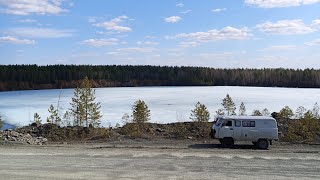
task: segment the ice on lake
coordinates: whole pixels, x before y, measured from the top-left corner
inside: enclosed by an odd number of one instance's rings
[[[190,121],[189,117],[192,109],[198,101],[205,104],[208,108],[212,117],[221,106],[222,99],[229,93],[237,105],[237,111],[241,102],[245,103],[248,115],[255,109],[261,110],[266,108],[271,112],[278,111],[286,105],[290,106],[294,111],[298,106],[303,106],[310,110],[316,102],[320,102],[320,89],[286,88],[252,87],[217,87],[213,86],[211,87],[131,87],[109,88],[102,88],[96,89],[96,93],[97,101],[101,102],[103,116],[102,121],[103,126],[115,125],[117,123],[122,124],[121,116],[126,113],[130,114],[132,106],[135,100],[142,99],[147,103],[151,112],[151,122],[162,123],[168,123],[178,121]],[[61,95],[60,102],[61,114],[69,109],[69,104],[73,95],[73,89],[65,89],[63,90],[42,90],[24,91],[0,92],[0,113],[5,120],[13,124],[22,125],[28,125],[33,119],[33,114],[37,112],[42,117],[42,121],[45,122],[48,115],[48,108],[50,104],[57,105],[60,93]]]

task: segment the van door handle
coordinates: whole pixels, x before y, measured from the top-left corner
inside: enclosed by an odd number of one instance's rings
[[[233,128],[230,128],[230,130],[233,130]]]

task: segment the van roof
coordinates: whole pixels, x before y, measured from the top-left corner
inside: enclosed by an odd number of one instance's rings
[[[266,116],[219,116],[216,118],[223,119],[230,119],[245,120],[275,120],[274,118]]]

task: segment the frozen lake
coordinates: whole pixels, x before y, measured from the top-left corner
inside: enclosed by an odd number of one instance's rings
[[[135,87],[129,88],[101,88],[96,90],[97,101],[101,102],[103,115],[102,122],[103,126],[114,125],[117,123],[123,124],[121,118],[125,113],[131,113],[131,108],[135,100],[142,99],[147,103],[151,112],[151,122],[162,123],[166,123],[178,121],[189,121],[190,114],[195,104],[199,101],[207,106],[210,112],[212,117],[221,106],[222,99],[229,93],[237,105],[237,111],[241,102],[245,103],[248,115],[255,109],[259,109],[268,108],[270,112],[277,111],[287,105],[294,110],[299,106],[303,106],[310,110],[316,102],[320,102],[320,89],[275,88],[253,87]],[[59,94],[61,93],[60,105],[62,109],[61,112],[65,112],[69,107],[69,103],[73,94],[73,89],[67,89],[63,90],[44,90],[26,91],[0,92],[0,113],[5,120],[13,124],[26,125],[32,121],[34,113],[39,113],[44,123],[48,114],[47,110],[50,104],[57,105]]]

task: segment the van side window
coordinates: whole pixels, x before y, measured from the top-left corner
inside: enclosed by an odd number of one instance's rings
[[[255,127],[255,121],[243,121],[242,124],[243,127]]]
[[[241,121],[235,121],[235,127],[240,127],[241,125]]]

